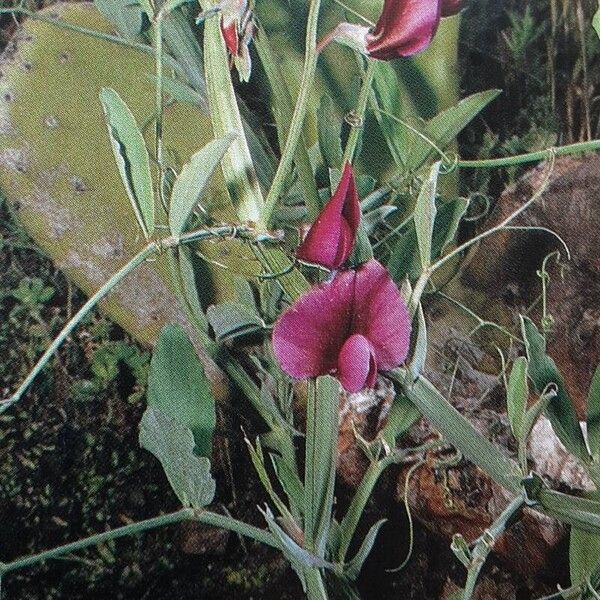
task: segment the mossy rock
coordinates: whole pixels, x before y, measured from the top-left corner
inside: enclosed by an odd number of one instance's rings
[[[151,118],[154,108],[153,58],[145,53],[38,20],[28,19],[7,46],[0,60],[0,186],[28,232],[74,283],[89,295],[95,291],[145,243],[134,217],[115,163],[98,95],[102,87],[111,86],[124,98],[140,124]],[[110,317],[142,342],[152,343],[163,325],[169,322],[181,323],[188,331],[193,331],[169,286],[170,277],[165,258],[161,258],[134,271],[101,305]],[[210,118],[196,106],[179,103],[170,106],[165,112],[164,139],[168,155],[180,167],[196,151],[213,138]],[[64,4],[42,11],[40,15],[101,32],[112,33],[111,26],[90,3]],[[216,300],[228,296],[230,273],[223,275],[222,268],[205,268],[202,289],[218,290]],[[226,209],[230,199],[219,173],[213,181],[207,197],[211,205]],[[218,253],[221,262],[224,247],[212,244],[203,249],[205,253]]]

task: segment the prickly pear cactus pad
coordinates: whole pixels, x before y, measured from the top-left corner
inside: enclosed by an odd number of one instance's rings
[[[115,164],[98,95],[102,87],[111,86],[124,98],[140,125],[151,119],[154,108],[153,58],[141,52],[59,27],[55,24],[29,18],[10,42],[0,60],[0,186],[30,234],[72,281],[87,294],[94,292],[144,244]],[[156,262],[144,265],[128,277],[106,300],[102,307],[112,318],[141,341],[152,342],[165,322],[178,322],[190,329],[176,299],[168,287],[169,276],[165,259],[159,258]],[[210,120],[199,108],[186,104],[175,104],[164,112],[164,145],[179,169],[194,152],[212,139]],[[112,34],[111,27],[90,3],[57,4],[40,14],[90,29]],[[212,205],[228,202],[224,185],[217,176],[209,193]]]

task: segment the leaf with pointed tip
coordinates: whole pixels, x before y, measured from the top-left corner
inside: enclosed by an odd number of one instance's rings
[[[529,393],[527,378],[528,363],[526,357],[518,357],[514,362],[509,379],[507,391],[507,410],[510,426],[514,437],[518,440],[523,440],[523,426]]]
[[[100,100],[103,106],[114,155],[122,180],[136,217],[146,239],[153,235],[155,215],[153,184],[151,174],[149,157],[143,136],[131,111],[115,90],[108,88],[103,88],[100,93]]]
[[[220,303],[222,304],[212,305],[207,309],[207,318],[214,331],[218,341],[223,341],[259,332],[264,328],[264,322],[249,307],[244,304],[238,303]]]
[[[108,19],[121,35],[127,39],[132,39],[138,36],[142,30],[144,13],[138,2],[131,0],[94,0],[94,5],[102,15]]]
[[[352,581],[356,581],[361,571],[365,561],[371,551],[378,533],[381,527],[386,521],[386,519],[381,519],[374,524],[369,530],[355,556],[349,561],[344,570],[345,576]]]
[[[199,509],[207,505],[213,500],[215,492],[215,482],[210,473],[210,462],[208,458],[197,456],[194,452],[194,438],[191,430],[175,420],[169,417],[157,408],[149,407],[145,411],[141,422],[139,440],[141,446],[153,454],[160,462],[174,492],[184,507]]]
[[[236,134],[231,134],[221,139],[213,140],[192,156],[189,162],[185,164],[174,184],[169,207],[169,226],[172,234],[178,236],[183,232],[186,224],[195,208],[204,194],[212,177],[235,138]]]
[[[210,457],[212,450],[212,440],[216,423],[216,413],[215,402],[210,384],[207,379],[202,365],[193,346],[184,330],[178,325],[167,325],[162,329],[154,350],[150,366],[147,397],[149,407],[159,409],[167,416],[175,420],[181,425],[190,429],[193,435],[196,450],[199,455]]]
[[[416,229],[418,246],[420,256],[421,266],[424,270],[431,264],[432,252],[432,242],[435,220],[437,211],[436,206],[436,201],[437,183],[441,164],[438,160],[431,168],[428,176],[422,186],[417,199],[414,211],[414,220]]]
[[[588,460],[588,453],[581,429],[572,403],[565,386],[564,381],[553,359],[546,352],[546,341],[531,319],[521,316],[521,327],[529,361],[528,374],[540,395],[551,384],[556,385],[556,397],[549,402],[546,413],[556,434],[565,447],[577,457],[583,460]]]
[[[417,337],[413,356],[410,365],[410,371],[415,380],[423,371],[425,367],[427,354],[427,328],[423,308],[421,302],[419,304],[417,313],[418,317]]]

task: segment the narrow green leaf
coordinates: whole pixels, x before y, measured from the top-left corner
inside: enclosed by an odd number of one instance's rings
[[[596,461],[600,460],[600,365],[598,365],[595,372],[589,389],[587,403],[587,432],[590,449],[592,456],[594,456]]]
[[[526,357],[519,357],[514,362],[509,379],[507,391],[507,409],[511,430],[514,437],[518,440],[522,439],[523,427],[523,422],[525,415],[529,393],[527,378],[528,363]]]
[[[244,304],[236,303],[223,303],[210,306],[207,311],[207,318],[214,331],[218,341],[223,341],[250,334],[260,332],[264,327],[264,323],[257,315]]]
[[[421,131],[426,138],[435,144],[437,148],[444,150],[469,123],[492,101],[500,94],[500,90],[490,90],[474,94],[462,100],[454,106],[441,112],[428,122]],[[422,138],[413,134],[415,141],[407,161],[408,170],[416,171],[432,157],[438,157],[437,149]]]
[[[136,37],[141,33],[143,24],[143,12],[139,3],[134,0],[94,0],[94,5],[103,16],[108,19],[120,34],[127,39],[132,39]]]
[[[469,202],[466,198],[458,198],[447,202],[444,202],[438,207],[434,228],[432,243],[432,257],[435,258],[441,255],[447,246],[455,241],[459,226],[462,218],[468,208]]]
[[[494,444],[487,439],[462,415],[452,406],[428,380],[421,376],[412,384],[406,369],[397,369],[389,373],[392,380],[401,386],[398,393],[404,393],[407,397],[443,436],[444,440],[451,444],[469,460],[484,470],[493,479],[508,490],[516,494],[520,492],[521,477],[517,464],[500,451]]]
[[[437,183],[441,164],[438,160],[431,168],[428,176],[422,186],[417,199],[414,212],[414,220],[415,224],[421,264],[421,268],[425,269],[431,264],[432,252],[432,242],[435,219],[437,211],[436,206],[436,201]]]
[[[415,405],[406,396],[401,390],[398,389],[389,412],[386,424],[380,435],[390,447],[395,447],[397,440],[413,426],[421,417],[421,413]]]
[[[176,102],[186,103],[206,109],[207,107],[206,99],[193,88],[183,81],[163,75],[162,82],[163,92],[172,98]],[[147,74],[147,76],[156,86],[157,77],[153,74]]]
[[[527,317],[521,317],[521,326],[529,361],[528,373],[536,389],[541,394],[551,384],[555,384],[557,391],[556,397],[549,403],[546,412],[556,434],[565,447],[577,457],[587,461],[588,454],[584,438],[573,405],[565,387],[563,379],[553,359],[546,354],[546,340],[540,333],[534,323]]]
[[[396,73],[390,62],[378,61],[375,67],[373,83],[373,95],[372,99],[376,106],[375,115],[391,154],[398,168],[404,170],[407,160],[407,153],[409,146],[407,138],[407,129],[405,125],[387,116],[391,114],[403,120],[402,91]]]
[[[319,148],[326,166],[330,169],[342,169],[343,152],[341,144],[341,123],[338,118],[333,101],[329,95],[325,94],[322,98],[317,110],[318,136]]]
[[[422,373],[425,367],[427,354],[427,328],[423,308],[421,303],[419,303],[417,314],[418,318],[417,333],[417,337],[413,354],[409,369],[415,379]]]
[[[332,512],[336,461],[336,451],[340,386],[337,380],[328,375],[309,382],[306,441],[304,514],[305,514],[305,543],[307,548],[320,556],[324,556]]]
[[[222,139],[214,140],[195,153],[182,169],[174,184],[169,209],[169,226],[172,234],[178,237],[184,230],[185,226],[193,211],[204,194],[213,175],[236,136],[232,133]]]
[[[121,177],[139,224],[146,238],[153,234],[155,215],[153,184],[151,175],[149,155],[141,132],[132,113],[116,91],[110,88],[103,88],[100,93],[100,98],[104,111],[115,158]]]
[[[207,379],[202,365],[185,331],[179,325],[167,325],[162,330],[157,341],[151,361],[147,395],[149,407],[159,409],[166,415],[192,431],[197,453],[203,456],[210,456],[212,448],[212,438],[216,424],[216,415],[215,402],[210,385]]]
[[[197,285],[193,259],[194,254],[192,248],[184,245],[177,248],[175,257],[177,269],[181,284],[181,289],[184,296],[183,300],[193,315],[194,322],[203,332],[208,332],[208,323],[200,301],[198,285]]]
[[[369,530],[355,556],[347,564],[344,569],[344,574],[352,581],[356,581],[361,571],[365,561],[372,549],[378,533],[381,527],[386,521],[386,519],[381,519],[374,524]]]
[[[161,410],[149,406],[143,415],[140,428],[139,442],[141,446],[153,454],[161,463],[171,486],[174,492],[184,507],[199,509],[207,505],[213,500],[215,492],[215,482],[210,473],[210,462],[208,458],[197,456],[194,452],[194,437],[190,429],[164,414]]]
[[[292,505],[297,506],[302,506],[304,499],[304,486],[297,473],[284,458],[276,454],[271,454],[272,461],[277,477],[281,484]]]
[[[414,219],[411,219],[404,230],[397,235],[387,266],[389,272],[392,279],[399,285],[407,278],[413,283],[419,277],[420,271],[420,255],[416,230]]]

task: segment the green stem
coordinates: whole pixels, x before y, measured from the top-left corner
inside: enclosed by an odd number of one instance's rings
[[[87,301],[63,328],[29,373],[17,390],[10,398],[0,402],[0,414],[19,401],[25,392],[50,360],[53,355],[72,332],[98,303],[117,285],[130,273],[143,263],[150,257],[163,249],[174,248],[181,244],[191,243],[203,239],[218,237],[238,236],[245,237],[253,235],[251,228],[225,225],[208,229],[201,229],[178,236],[173,236],[157,241],[150,242],[119,270],[94,294]],[[265,239],[264,234],[260,234],[260,239]]]
[[[345,149],[342,164],[343,165],[354,160],[354,156],[357,144],[363,129],[366,109],[370,95],[376,67],[376,61],[367,59],[367,67],[364,73],[363,80],[356,108],[352,116],[356,118],[357,124],[351,124],[351,128]]]
[[[478,540],[472,552],[472,558],[471,565],[468,569],[467,579],[463,595],[463,600],[471,600],[475,591],[475,587],[480,573],[483,566],[496,541],[504,532],[513,520],[520,512],[525,505],[525,501],[522,495],[514,499],[489,528],[485,530],[484,534]]]
[[[306,584],[306,594],[308,600],[328,600],[328,595],[326,591],[322,576],[319,570],[315,568],[311,569],[306,569],[304,572],[304,576]]]
[[[276,172],[270,189],[266,198],[259,223],[262,228],[267,229],[270,225],[275,207],[283,190],[284,183],[292,164],[296,147],[302,134],[309,98],[313,87],[318,59],[318,55],[316,51],[318,22],[321,0],[310,0],[310,4],[308,16],[306,38],[306,53],[300,88],[291,122],[289,134]]]
[[[35,20],[53,25],[63,29],[76,32],[81,34],[113,43],[151,55],[155,57],[155,51],[152,47],[142,43],[133,42],[117,36],[101,32],[91,29],[71,24],[71,23],[42,15],[37,12],[18,7],[10,8],[0,9],[0,14],[15,14],[22,15]],[[181,68],[173,61],[169,61],[169,64],[181,72]]]
[[[189,507],[178,511],[131,524],[98,534],[36,554],[15,560],[9,563],[0,563],[0,577],[9,572],[25,568],[81,550],[111,540],[123,537],[136,535],[150,530],[185,521],[195,521],[216,527],[220,527],[251,538],[261,543],[266,544],[275,548],[279,548],[277,541],[269,532],[246,524],[230,517],[207,511],[197,511]]]
[[[350,505],[340,525],[340,537],[339,546],[337,554],[338,562],[344,563],[353,537],[365,508],[378,480],[385,470],[393,461],[386,458],[372,461],[369,466],[358,487],[353,497]]]
[[[503,158],[476,160],[459,160],[457,166],[461,168],[495,168],[513,166],[534,162],[550,159],[554,156],[564,156],[600,150],[600,140],[592,140],[585,142],[581,142],[559,147],[554,147],[540,151],[522,154]]]

